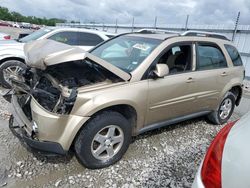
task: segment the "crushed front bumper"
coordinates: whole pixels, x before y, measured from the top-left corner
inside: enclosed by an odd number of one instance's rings
[[[72,115],[60,115],[49,112],[44,109],[32,98],[30,104],[31,115],[26,115],[23,110],[18,101],[17,96],[13,95],[11,100],[12,106],[12,113],[13,115],[10,119],[9,126],[12,133],[20,139],[22,143],[29,147],[42,152],[48,152],[48,153],[64,155],[67,154],[70,149],[72,143],[78,131],[82,126],[90,117],[84,117]]]
[[[67,154],[67,150],[66,152],[59,143],[51,142],[38,141],[27,135],[27,132],[23,129],[25,128],[18,126],[20,125],[14,125],[14,117],[12,114],[9,120],[9,127],[14,136],[16,136],[21,142],[28,150],[34,150],[39,153],[41,153],[47,155],[65,155]]]

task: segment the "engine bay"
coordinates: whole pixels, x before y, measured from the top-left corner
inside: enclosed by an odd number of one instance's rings
[[[91,62],[91,60],[79,60],[77,61],[67,62],[59,64],[48,66],[46,70],[42,70],[34,68],[28,68],[22,72],[21,79],[12,79],[12,85],[14,90],[14,94],[22,98],[21,103],[20,101],[22,107],[26,106],[30,101],[32,95],[35,99],[42,107],[51,112],[61,114],[69,114],[71,111],[77,96],[78,88],[94,84],[108,80],[115,82],[121,81],[118,77],[105,69]]]

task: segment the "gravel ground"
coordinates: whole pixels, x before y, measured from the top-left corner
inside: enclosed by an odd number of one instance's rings
[[[121,187],[125,188],[142,187],[190,187],[193,181],[198,167],[209,144],[216,134],[223,126],[216,126],[209,124],[202,118],[191,120],[162,129],[153,131],[136,137],[121,161],[110,167],[99,170],[90,170],[85,168],[80,165],[74,156],[50,158],[35,155],[27,151],[10,132],[7,127],[7,121],[9,114],[9,104],[0,96],[0,186],[9,187],[90,187]],[[239,118],[238,114],[234,113],[232,119]]]

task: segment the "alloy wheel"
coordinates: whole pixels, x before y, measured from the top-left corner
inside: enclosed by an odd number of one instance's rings
[[[124,140],[124,134],[121,128],[115,125],[110,125],[105,127],[97,133],[94,137],[92,141],[91,148],[91,152],[94,157],[99,160],[109,160],[119,152],[123,144]]]
[[[224,120],[225,119],[229,116],[232,109],[232,104],[233,104],[231,99],[229,98],[228,98],[224,100],[220,107],[219,114],[220,118]]]
[[[11,78],[18,79],[19,79],[21,71],[23,70],[23,68],[19,66],[11,66],[7,67],[7,68],[3,70],[3,74],[5,81],[9,84],[11,84]]]

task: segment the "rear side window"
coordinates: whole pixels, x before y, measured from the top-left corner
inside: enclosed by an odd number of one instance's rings
[[[227,62],[222,52],[218,46],[214,44],[203,44],[199,43],[197,47],[197,67],[196,65],[197,70],[205,70],[221,68],[227,67]]]
[[[225,45],[225,47],[235,67],[236,66],[242,66],[243,64],[239,53],[236,48],[230,45]]]
[[[54,40],[58,42],[60,42],[70,45],[78,45],[77,42],[78,41],[77,38],[77,32],[73,32],[68,31],[64,32],[60,32],[55,34],[50,37],[49,38],[49,39]]]
[[[116,35],[106,35],[107,37],[112,38]]]
[[[102,38],[95,34],[89,33],[80,32],[78,33],[78,37],[79,41],[78,42],[80,46],[95,46],[100,43],[104,41]]]

